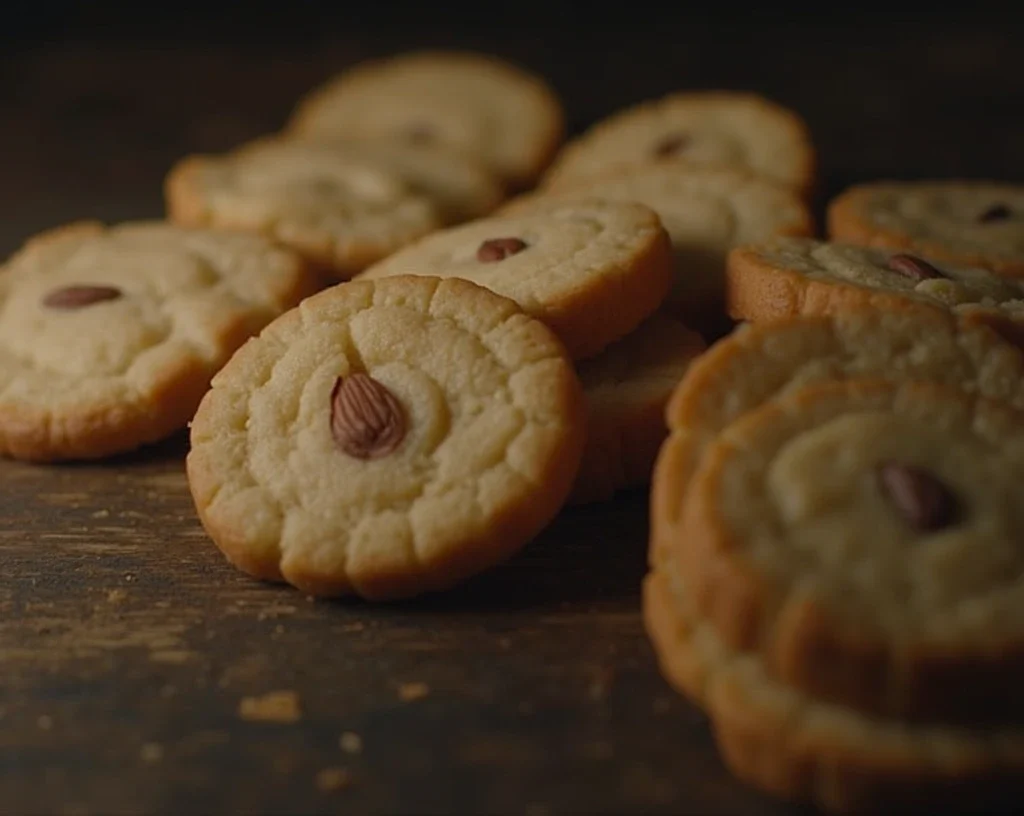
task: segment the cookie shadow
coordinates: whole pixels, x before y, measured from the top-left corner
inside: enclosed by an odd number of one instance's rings
[[[648,492],[643,490],[624,494],[606,502],[564,509],[554,521],[516,556],[451,590],[403,602],[398,606],[440,612],[466,612],[559,611],[571,606],[608,604],[620,608],[623,600],[635,599],[639,605],[641,580],[646,571],[648,530]]]

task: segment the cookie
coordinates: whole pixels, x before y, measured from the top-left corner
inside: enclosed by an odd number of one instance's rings
[[[581,386],[561,343],[543,324],[527,316],[511,301],[465,280],[398,276],[381,280],[348,282],[318,293],[274,322],[239,351],[214,380],[191,425],[192,448],[186,463],[189,483],[200,518],[213,541],[237,567],[261,579],[288,582],[312,596],[355,594],[371,599],[391,599],[449,587],[515,553],[555,516],[571,489],[585,441],[586,412]]]
[[[477,158],[515,189],[528,188],[548,165],[564,137],[565,119],[560,101],[553,90],[536,74],[497,58],[470,52],[420,51],[362,62],[307,95],[295,109],[288,130],[296,135],[330,134],[366,139],[438,144]]]
[[[637,203],[580,200],[566,203],[554,202],[521,214],[498,215],[432,234],[367,270],[361,277],[371,279],[410,274],[469,279],[517,302],[527,313],[544,321],[559,335],[575,360],[593,356],[637,326],[660,306],[671,284],[672,262],[670,243],[656,213]]]
[[[705,349],[703,340],[678,320],[656,313],[633,332],[595,357],[579,364],[578,370],[588,405],[588,440],[570,501],[579,504],[610,499],[619,490],[642,486],[649,482],[658,451],[667,433],[664,417],[665,404],[692,361]]]
[[[478,160],[438,145],[383,140],[373,141],[323,135],[315,135],[304,141],[329,147],[351,161],[382,168],[395,173],[416,193],[426,196],[439,208],[446,224],[454,224],[488,215],[502,202],[505,194],[500,180]]]
[[[882,717],[971,725],[1017,721],[1024,713],[1017,688],[1024,671],[1024,553],[1018,545],[1024,532],[1024,508],[1017,496],[1024,473],[1024,413],[1003,403],[930,384],[852,381],[807,387],[767,403],[730,424],[706,447],[685,494],[679,532],[671,543],[670,556],[686,583],[697,615],[706,618],[730,647],[759,654],[769,674],[806,694]]]
[[[811,235],[814,223],[805,204],[794,192],[741,169],[704,166],[678,161],[639,167],[597,179],[564,192],[542,193],[522,197],[506,204],[500,212],[522,212],[554,200],[569,200],[582,197],[641,202],[657,212],[670,236],[675,256],[675,281],[665,307],[667,311],[699,327],[722,311],[724,299],[724,271],[727,252],[735,245],[765,240],[777,235]]]
[[[298,252],[311,263],[336,278],[346,279],[414,240],[441,227],[446,219],[441,209],[428,195],[415,191],[401,170],[392,164],[352,155],[323,144],[262,140],[220,156],[191,156],[178,163],[166,178],[165,190],[169,219],[183,225],[241,229],[263,234]]]
[[[828,209],[829,236],[834,240],[927,256],[945,264],[985,268],[1005,276],[1024,277],[1024,187],[1002,183],[975,181],[924,181],[920,182],[879,182],[854,186],[832,201]]]
[[[812,189],[815,172],[815,152],[807,126],[795,112],[753,93],[725,91],[699,91],[675,93],[625,109],[601,121],[563,148],[542,181],[543,186],[550,189],[565,189],[605,174],[610,170],[638,167],[681,158],[699,164],[732,165],[747,169],[807,196]]]
[[[805,239],[781,239],[735,248],[729,255],[727,267],[727,308],[733,318],[754,321],[772,320],[802,314],[829,314],[856,306],[895,310],[930,308],[951,312],[967,322],[990,324],[1012,338],[1020,338],[1024,331],[1024,283],[1002,278],[984,269],[947,266],[916,256],[879,249]]]
[[[56,229],[32,239],[0,269],[0,454],[29,461],[94,459],[124,452],[161,439],[187,425],[213,375],[248,337],[314,290],[312,277],[297,257],[257,236],[180,228],[157,222],[142,222],[109,227],[91,222]]]
[[[1011,723],[986,730],[940,724],[912,724],[864,713],[813,698],[776,680],[755,656],[731,649],[708,622],[692,614],[685,587],[674,572],[658,569],[645,579],[643,597],[645,624],[665,678],[709,715],[714,737],[725,764],[740,779],[778,797],[812,802],[825,810],[844,813],[949,812],[987,813],[1019,806],[1024,776],[1024,731]]]
[[[651,520],[651,560],[656,564],[664,557],[664,542],[674,536],[687,485],[703,453],[723,429],[749,411],[774,398],[815,383],[866,378],[894,381],[927,381],[1004,401],[1024,409],[1024,353],[984,326],[966,326],[947,312],[936,310],[890,311],[856,307],[830,315],[789,318],[762,324],[746,324],[712,346],[688,368],[668,402],[665,418],[671,434],[660,450],[652,489]]]

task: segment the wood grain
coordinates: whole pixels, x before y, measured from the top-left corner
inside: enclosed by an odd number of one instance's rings
[[[640,493],[606,505],[569,511],[513,561],[444,596],[384,608],[356,602],[312,602],[291,590],[251,582],[224,563],[195,520],[183,474],[184,435],[150,450],[101,465],[45,467],[0,463],[0,813],[506,813],[530,816],[566,813],[763,814],[796,812],[745,789],[730,778],[715,755],[704,720],[661,681],[639,618],[639,583],[645,569],[646,497]],[[873,178],[971,175],[1024,180],[1024,54],[1011,27],[898,24],[886,29],[716,22],[692,29],[587,30],[559,48],[520,28],[501,38],[486,30],[453,34],[430,29],[357,32],[319,43],[149,44],[137,41],[78,41],[6,51],[0,65],[0,250],[7,253],[34,231],[83,216],[111,220],[160,216],[162,174],[184,152],[224,149],[279,126],[298,93],[354,59],[415,45],[484,47],[548,74],[565,97],[575,130],[617,107],[679,87],[738,87],[762,91],[805,112],[822,151],[824,198],[853,181]]]

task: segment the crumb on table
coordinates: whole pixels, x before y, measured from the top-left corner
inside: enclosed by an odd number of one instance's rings
[[[239,716],[244,720],[250,721],[279,722],[285,723],[298,721],[301,717],[298,695],[294,691],[283,690],[273,691],[257,697],[243,697],[239,705]]]

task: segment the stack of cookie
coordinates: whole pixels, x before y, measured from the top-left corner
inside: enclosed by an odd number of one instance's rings
[[[727,306],[731,316],[747,322],[693,363],[665,411],[670,433],[659,454],[652,487],[650,565],[644,588],[645,621],[666,678],[708,713],[725,762],[738,776],[766,790],[842,811],[889,812],[910,806],[984,808],[1007,805],[1023,794],[1024,732],[1016,723],[1016,685],[1024,675],[1017,650],[1024,632],[1024,514],[1016,497],[1024,472],[1024,355],[1019,348],[1024,289],[1017,278],[1024,235],[1011,216],[1024,210],[1022,192],[1006,185],[961,183],[867,184],[841,195],[829,208],[830,241],[786,237],[732,249],[727,260]]]

